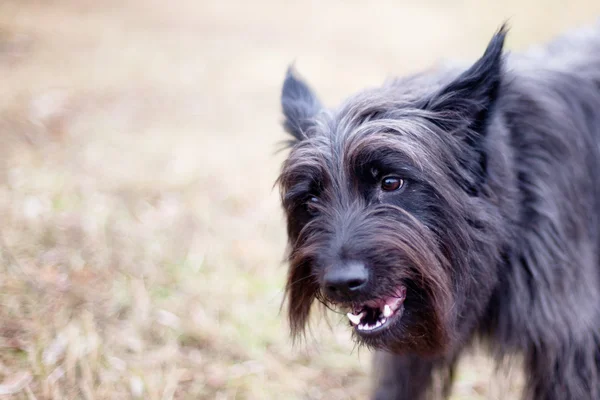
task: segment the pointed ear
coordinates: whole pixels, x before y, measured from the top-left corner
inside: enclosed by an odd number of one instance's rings
[[[508,27],[504,24],[493,37],[489,43],[482,57],[467,70],[431,98],[425,108],[434,112],[433,118],[435,123],[447,130],[459,133],[465,129],[483,134],[486,126],[487,121],[497,96],[502,77],[503,62],[502,58],[504,42]]]
[[[285,119],[284,124],[284,129],[300,141],[306,138],[306,133],[313,124],[313,120],[322,107],[317,98],[306,83],[297,77],[292,67],[290,67],[287,72],[285,80],[283,85],[281,97],[281,105]]]

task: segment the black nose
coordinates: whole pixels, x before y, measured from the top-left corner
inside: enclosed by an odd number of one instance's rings
[[[368,282],[368,270],[362,262],[354,261],[342,263],[330,266],[324,274],[323,281],[326,293],[330,297],[336,298],[341,297],[347,297],[357,292],[365,287]]]

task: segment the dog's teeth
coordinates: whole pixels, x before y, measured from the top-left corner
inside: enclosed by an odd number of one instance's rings
[[[391,316],[392,315],[392,311],[390,306],[387,303],[384,307],[383,312],[383,316],[386,317],[386,318]]]
[[[347,316],[353,325],[359,325],[363,316],[364,316],[364,312],[359,313],[361,314],[355,315],[354,314],[349,312],[348,314],[347,312]]]
[[[392,312],[390,306],[385,306],[383,314],[380,314],[379,319],[371,325],[367,322],[363,324],[360,323],[362,318],[367,314],[364,311],[357,315],[351,313],[347,313],[347,316],[350,320],[356,327],[359,331],[371,331],[382,326],[386,323],[388,319],[385,314],[391,314]]]
[[[366,323],[364,324],[362,324],[358,325],[358,329],[364,331],[370,331],[376,328],[377,327],[376,323],[375,325],[369,325]]]

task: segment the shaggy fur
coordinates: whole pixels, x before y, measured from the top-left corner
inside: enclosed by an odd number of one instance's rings
[[[359,93],[334,110],[325,110],[307,85],[290,70],[283,85],[282,100],[286,131],[294,137],[279,180],[290,242],[288,293],[290,325],[295,336],[303,331],[315,300],[339,310],[389,295],[402,284],[407,290],[402,317],[378,335],[365,336],[353,330],[357,342],[377,350],[375,366],[377,384],[375,399],[419,399],[433,397],[434,380],[441,381],[445,397],[450,392],[454,366],[461,353],[478,338],[485,342],[496,360],[519,353],[525,361],[526,384],[523,399],[600,399],[600,80],[600,25],[568,34],[547,46],[522,55],[503,53],[505,27],[494,35],[482,57],[469,68],[445,69],[395,80],[381,87]],[[368,270],[368,286],[349,297],[326,294],[322,277],[330,267],[350,260],[362,262]],[[392,175],[403,178],[404,186],[395,192],[381,191],[381,178]]]

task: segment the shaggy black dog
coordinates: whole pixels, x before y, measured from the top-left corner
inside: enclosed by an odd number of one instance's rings
[[[442,397],[449,395],[454,367],[461,353],[477,339],[488,345],[497,361],[518,354],[525,363],[525,399],[600,399],[600,25],[568,34],[544,48],[521,55],[503,53],[504,26],[493,36],[483,56],[470,67],[448,68],[395,80],[381,87],[359,93],[334,110],[323,108],[308,86],[290,71],[283,86],[282,101],[286,131],[294,137],[279,180],[290,242],[288,291],[290,324],[294,335],[303,332],[314,300],[346,313],[356,341],[376,350],[376,399],[429,399],[440,385]]]

